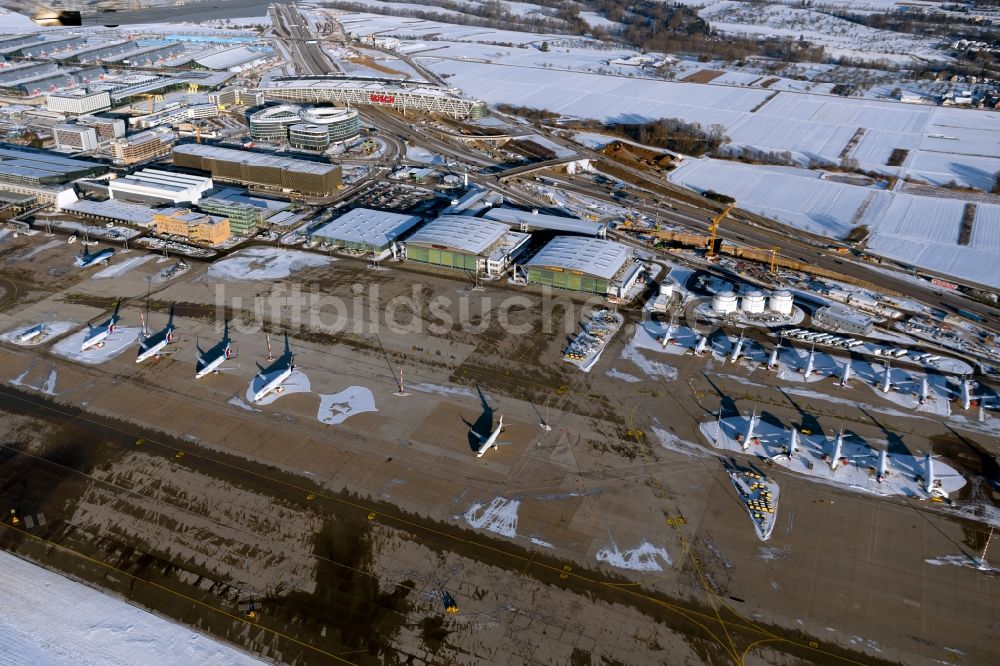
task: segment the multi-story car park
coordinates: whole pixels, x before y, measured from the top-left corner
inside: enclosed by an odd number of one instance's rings
[[[407,239],[405,246],[407,260],[492,275],[498,275],[504,272],[524,249],[530,238],[529,234],[511,231],[506,224],[463,215],[444,215],[430,222]]]
[[[323,197],[330,196],[343,185],[341,167],[332,164],[294,159],[269,154],[197,144],[182,144],[173,149],[173,163],[178,166],[209,171],[215,180],[251,185],[273,190]]]
[[[627,246],[611,241],[594,238],[571,236],[556,236],[522,266],[529,283],[576,291],[623,297],[634,284],[642,270],[641,264],[632,261],[632,252]]]
[[[409,84],[394,80],[354,77],[321,76],[317,77],[282,77],[269,80],[260,87],[268,98],[303,103],[342,103],[354,106],[361,105],[384,106],[404,111],[411,110],[440,113],[458,119],[471,119],[484,117],[487,113],[487,105],[481,100],[462,98],[457,91],[433,87],[429,84]]]

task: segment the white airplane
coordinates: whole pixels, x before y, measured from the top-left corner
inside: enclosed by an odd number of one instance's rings
[[[140,341],[139,352],[136,359],[136,364],[153,357],[158,357],[164,354],[163,350],[166,345],[173,341],[173,333],[176,328],[173,321],[174,311],[174,306],[171,305],[168,322],[165,328],[158,332],[145,338]]]
[[[499,446],[497,439],[503,428],[503,416],[501,413],[496,429],[491,432],[487,437],[473,430],[473,434],[479,438],[480,444],[476,451],[478,457],[482,457],[491,447],[496,451]]]
[[[258,402],[272,392],[280,394],[284,389],[283,382],[289,378],[295,369],[294,360],[294,353],[291,352],[286,332],[285,337],[285,352],[266,369],[258,365],[260,370],[257,376],[266,382],[253,397],[253,402]],[[268,375],[272,375],[270,379],[266,379]]]
[[[18,337],[18,342],[28,342],[42,335],[47,330],[45,324],[38,324],[22,332]]]
[[[888,467],[888,455],[886,450],[881,450],[879,454],[876,478],[879,483],[881,483],[886,479],[889,474]]]
[[[88,250],[85,245],[82,254],[75,258],[75,266],[81,268],[87,268],[100,263],[108,264],[113,256],[115,251],[114,248],[109,247],[92,254]]]
[[[211,373],[218,371],[224,362],[237,356],[233,350],[228,330],[228,320],[224,322],[224,332],[222,341],[204,353],[199,347],[196,368],[196,379],[199,379]]]
[[[82,342],[81,351],[82,352],[95,347],[99,348],[104,346],[106,338],[115,331],[116,326],[120,318],[119,313],[121,298],[116,303],[115,309],[110,318],[98,326],[89,326],[89,331]]]

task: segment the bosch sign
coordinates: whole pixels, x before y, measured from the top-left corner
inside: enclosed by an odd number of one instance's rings
[[[372,103],[385,104],[394,104],[395,99],[394,95],[376,94],[370,94],[370,100]]]

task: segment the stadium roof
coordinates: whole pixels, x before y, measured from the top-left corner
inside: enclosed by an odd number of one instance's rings
[[[554,268],[566,271],[573,271],[609,280],[613,279],[624,266],[631,256],[631,251],[628,247],[616,242],[599,239],[573,236],[558,236],[548,243],[525,264],[530,267]]]
[[[513,226],[524,224],[530,228],[575,233],[590,236],[598,236],[603,228],[601,224],[576,218],[534,213],[530,211],[502,208],[494,208],[485,213],[486,218],[503,222]]]
[[[313,235],[345,242],[362,243],[377,247],[384,247],[421,221],[418,216],[407,215],[362,208],[356,208],[319,228]]]
[[[140,225],[146,225],[152,223],[155,210],[145,206],[127,203],[111,199],[104,201],[94,201],[82,199],[63,207],[66,210],[80,214],[112,219],[116,219]]]
[[[319,175],[325,175],[340,168],[331,164],[282,157],[277,155],[225,148],[201,144],[182,144],[174,147],[172,152],[199,156],[199,157],[246,164],[254,166],[279,168],[286,171]]]
[[[489,248],[509,232],[509,227],[505,224],[480,218],[457,215],[445,215],[437,218],[423,227],[408,239],[407,243],[413,244],[437,246],[476,255],[484,254]]]

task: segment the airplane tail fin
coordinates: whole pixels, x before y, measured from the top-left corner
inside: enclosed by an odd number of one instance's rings
[[[175,304],[172,302],[169,310],[167,327],[172,329],[174,325],[174,314]]]

